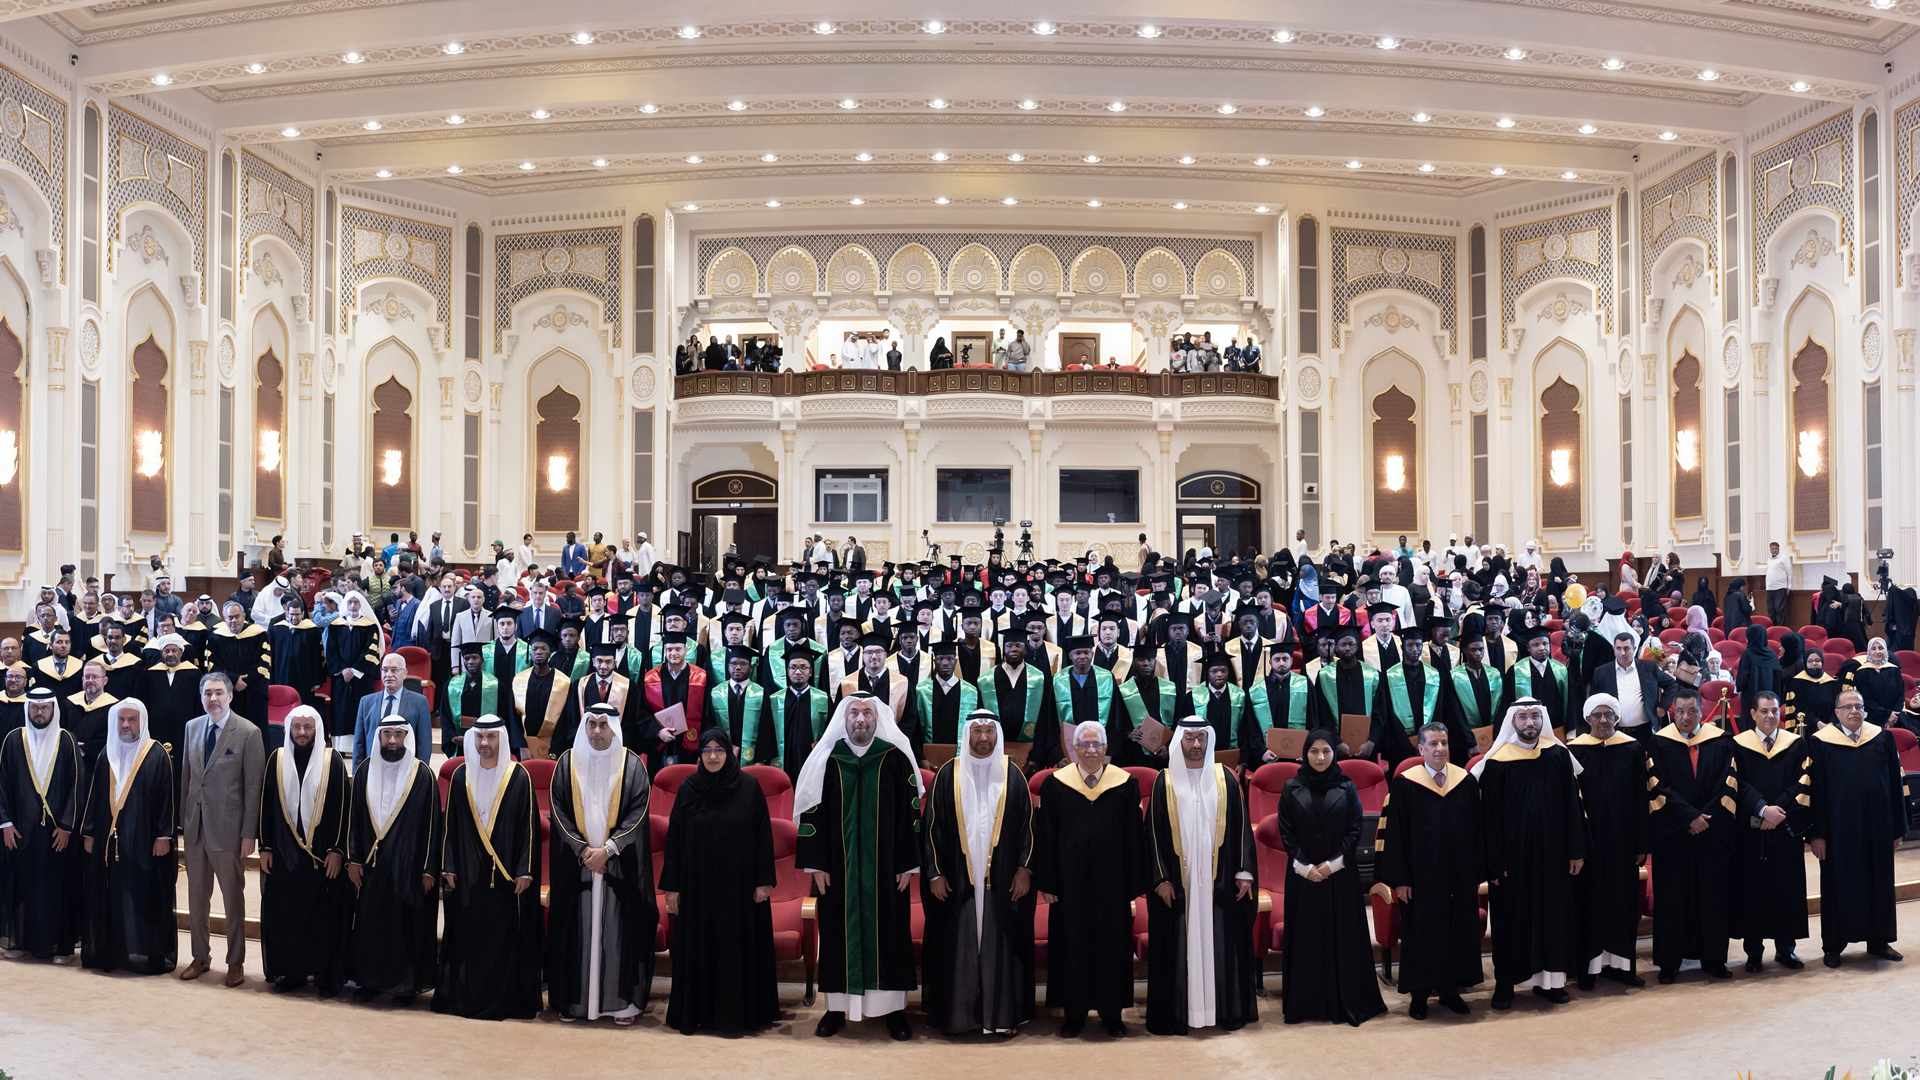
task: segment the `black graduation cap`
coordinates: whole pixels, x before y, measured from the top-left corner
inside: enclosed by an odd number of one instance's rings
[[[1541,626],[1519,628],[1513,635],[1516,639],[1518,644],[1524,648],[1533,640],[1551,637],[1552,631],[1547,627]]]
[[[471,655],[482,655],[488,643],[484,641],[474,640],[462,643],[458,648],[462,656]]]
[[[961,608],[980,609],[985,603],[977,590],[966,588],[960,592],[958,602]]]
[[[504,618],[511,618],[516,619],[520,613],[518,609],[511,604],[503,603],[494,609],[492,613],[492,618],[496,620]]]
[[[821,655],[820,651],[812,647],[809,642],[802,642],[786,650],[784,658],[788,661],[798,658],[806,659],[811,663],[816,663]]]
[[[790,622],[800,622],[804,624],[809,621],[806,611],[799,607],[788,607],[777,613],[777,621],[783,627]]]
[[[1092,650],[1095,645],[1095,640],[1092,636],[1080,635],[1075,635],[1064,638],[1061,643],[1062,650],[1070,654],[1074,651],[1083,649]]]
[[[611,657],[619,655],[624,646],[617,645],[609,641],[604,641],[592,647],[591,656],[596,657],[607,656]]]
[[[561,630],[572,629],[578,634],[584,631],[585,622],[583,618],[568,616],[561,620],[560,626]]]
[[[1469,629],[1459,637],[1457,644],[1463,649],[1472,644],[1485,641],[1485,635],[1477,629]]]
[[[722,603],[729,605],[745,604],[749,602],[749,596],[743,589],[729,588],[722,592]]]
[[[683,632],[677,631],[667,631],[660,634],[660,640],[663,645],[677,644],[684,645],[688,644],[689,636]]]
[[[1398,605],[1383,601],[1369,605],[1367,609],[1369,617],[1382,614],[1397,614],[1399,610]]]
[[[1217,667],[1227,668],[1230,672],[1232,665],[1227,653],[1215,651],[1208,654],[1203,663],[1203,670],[1208,670]]]
[[[684,605],[671,605],[660,608],[660,615],[664,625],[664,619],[675,617],[687,619],[693,609]]]
[[[655,591],[651,579],[642,577],[622,579],[632,581],[632,591],[636,594],[643,594],[650,595]]]
[[[729,663],[737,658],[747,660],[750,664],[757,659],[759,655],[758,651],[749,646],[743,645],[728,646],[726,650],[726,658]]]
[[[892,647],[892,640],[890,635],[884,632],[876,630],[865,633],[860,638],[859,643],[862,648],[875,647],[890,651]]]
[[[746,624],[750,625],[752,621],[747,615],[737,612],[729,612],[719,620],[723,628],[733,625],[740,624]]]
[[[1620,616],[1625,614],[1627,606],[1624,600],[1617,596],[1608,596],[1603,602],[1603,611],[1609,615]]]
[[[1129,621],[1123,612],[1111,610],[1103,610],[1094,617],[1096,622],[1110,622],[1125,626]]]
[[[859,620],[847,617],[843,617],[836,621],[835,628],[836,636],[840,630],[850,627],[858,631],[864,631],[864,624]]]
[[[769,567],[772,562],[771,557],[763,554],[754,556],[752,560],[752,565],[759,568]]]
[[[552,648],[559,648],[559,636],[553,631],[543,627],[538,627],[526,636],[526,640],[531,644],[544,642]]]
[[[1357,624],[1347,623],[1333,627],[1327,636],[1334,640],[1346,637],[1351,637],[1357,639],[1361,636],[1360,628]]]
[[[957,656],[958,642],[950,640],[934,643],[929,649],[934,656]]]
[[[1398,636],[1404,639],[1422,637],[1426,636],[1425,628],[1417,622],[1399,628],[1396,632]]]

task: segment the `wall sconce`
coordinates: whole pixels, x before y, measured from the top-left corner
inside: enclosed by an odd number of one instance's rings
[[[1699,466],[1699,433],[1695,430],[1689,429],[1677,432],[1676,437],[1675,457],[1679,468],[1684,471],[1692,471]]]
[[[1811,479],[1818,475],[1822,466],[1822,455],[1823,433],[1811,430],[1803,430],[1798,433],[1798,447],[1797,464],[1804,476]]]
[[[17,434],[10,430],[0,430],[0,486],[10,485],[17,475],[18,457]]]
[[[271,473],[277,471],[280,466],[281,456],[280,433],[274,430],[260,430],[259,449],[261,471]]]
[[[403,469],[403,455],[401,450],[391,449],[384,452],[382,462],[382,482],[389,486],[396,486],[401,480]]]
[[[136,470],[142,477],[151,478],[156,477],[164,466],[163,437],[159,431],[150,429],[136,434],[135,445],[137,459]]]
[[[1571,464],[1571,449],[1567,448],[1550,450],[1550,460],[1549,477],[1554,484],[1561,487],[1567,486],[1572,481]]]
[[[554,492],[559,492],[567,489],[569,482],[569,461],[564,455],[553,455],[548,458],[547,465],[547,483],[550,490]]]
[[[1406,478],[1404,460],[1402,456],[1396,454],[1386,456],[1384,463],[1385,484],[1389,491],[1398,492],[1405,488]]]

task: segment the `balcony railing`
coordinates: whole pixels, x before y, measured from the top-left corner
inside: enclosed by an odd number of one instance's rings
[[[958,369],[934,371],[887,371],[855,370],[754,372],[704,372],[675,377],[675,397],[681,399],[739,396],[786,398],[842,394],[873,394],[900,397],[938,396],[948,394],[984,394],[1011,398],[1060,397],[1089,394],[1152,398],[1248,398],[1273,401],[1278,399],[1278,379],[1271,375],[1225,372],[1176,374],[1099,370],[1018,373],[989,369]]]

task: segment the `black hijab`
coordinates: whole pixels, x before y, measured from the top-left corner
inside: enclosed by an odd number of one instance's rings
[[[1783,680],[1791,678],[1804,670],[1804,660],[1805,644],[1804,639],[1799,633],[1789,632],[1779,640],[1779,662]]]
[[[686,802],[690,811],[718,805],[730,797],[742,778],[742,772],[738,757],[724,727],[717,726],[706,729],[700,736],[699,747],[701,753],[714,747],[727,751],[727,761],[717,773],[708,771],[703,762],[696,762],[695,772],[683,782],[675,804]]]
[[[1709,623],[1718,615],[1717,599],[1711,590],[1706,576],[1702,575],[1697,578],[1697,587],[1691,599],[1691,604],[1702,608],[1706,613]]]
[[[1322,728],[1311,731],[1303,745],[1300,768],[1296,774],[1297,781],[1308,790],[1316,794],[1321,794],[1343,783],[1351,783],[1339,767],[1337,761],[1330,761],[1326,770],[1315,771],[1310,762],[1308,752],[1315,743],[1323,741],[1337,754],[1338,738],[1328,730]]]

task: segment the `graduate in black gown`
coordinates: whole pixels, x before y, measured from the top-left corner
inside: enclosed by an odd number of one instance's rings
[[[779,1019],[770,900],[777,882],[771,823],[766,798],[757,781],[743,771],[724,729],[715,726],[701,733],[699,769],[682,783],[668,822],[660,884],[669,912],[675,913],[673,951],[675,967],[666,1017],[667,1026],[689,1035],[702,1028],[725,1033],[757,1031],[772,1026]]]
[[[82,961],[85,967],[148,974],[167,973],[176,967],[178,932],[174,916],[179,858],[172,844],[175,830],[174,784],[169,760],[162,746],[150,737],[146,707],[136,699],[126,699],[114,711],[115,728],[108,747],[92,771],[83,832],[86,863]]]
[[[1864,704],[1857,690],[1844,691],[1836,707],[1837,722],[1812,735],[1812,820],[1808,833],[1813,853],[1820,863],[1822,949],[1827,967],[1838,967],[1841,953],[1852,942],[1865,941],[1869,955],[1894,962],[1903,958],[1891,945],[1898,932],[1895,904],[1893,855],[1909,826],[1900,765],[1891,734],[1864,720]]]
[[[1043,781],[1035,820],[1034,884],[1041,902],[1050,904],[1046,1006],[1063,1010],[1062,1036],[1077,1037],[1083,1029],[1087,1012],[1096,1011],[1110,1035],[1125,1035],[1122,1012],[1133,1004],[1133,919],[1130,902],[1147,891],[1150,866],[1142,836],[1139,783],[1121,766],[1109,764],[1107,733],[1096,723],[1074,727],[1068,739],[1073,761]]]
[[[351,790],[349,877],[356,890],[348,970],[357,985],[353,1000],[365,1003],[382,993],[391,993],[396,1006],[408,1006],[420,991],[433,989],[437,972],[436,949],[439,884],[444,825],[438,786],[433,771],[416,757],[413,728],[406,718],[397,714],[383,719],[376,731],[377,752],[358,764]]]
[[[1356,787],[1334,761],[1338,737],[1326,729],[1316,729],[1307,736],[1301,768],[1285,785],[1278,804],[1278,826],[1288,859],[1282,946],[1283,1016],[1288,1024],[1314,1020],[1343,1022],[1356,1026],[1385,1011],[1374,972],[1357,857],[1363,810]]]
[[[286,715],[286,743],[268,756],[260,805],[261,943],[265,973],[276,993],[285,993],[313,979],[320,997],[332,997],[344,977],[347,938],[352,914],[351,882],[343,872],[349,841],[349,779],[343,756],[325,745],[324,725],[317,710],[301,704]]]
[[[77,743],[59,724],[57,703],[50,689],[37,688],[25,694],[25,724],[0,737],[0,829],[6,834],[0,850],[0,954],[13,959],[25,954],[69,964],[80,929],[82,846],[77,839],[85,810]]]
[[[537,804],[528,771],[508,756],[505,722],[496,716],[482,716],[465,735],[464,762],[452,774],[448,796],[443,866],[445,925],[432,1011],[480,1019],[532,1018],[541,1011],[541,915],[537,882],[540,851]]]
[[[619,1026],[630,1026],[645,1007],[653,978],[658,917],[653,880],[648,813],[650,786],[644,763],[622,744],[621,710],[609,702],[592,705],[558,759],[552,781],[549,844],[546,975],[551,1007],[565,1021],[610,1015]],[[594,940],[594,877],[600,878],[599,995],[590,999]]]
[[[1428,995],[1438,994],[1441,1005],[1457,1015],[1469,1012],[1458,991],[1479,984],[1484,977],[1480,948],[1481,925],[1478,890],[1485,877],[1479,782],[1465,769],[1450,763],[1449,734],[1446,724],[1430,720],[1417,730],[1419,762],[1393,777],[1378,827],[1376,870],[1380,882],[1393,891],[1393,902],[1400,906],[1401,960],[1398,989],[1410,997],[1409,1014],[1415,1020],[1426,1018]]]
[[[1538,701],[1522,700],[1510,708],[1493,745],[1473,770],[1481,785],[1486,847],[1490,928],[1496,988],[1490,1005],[1497,1010],[1509,1009],[1515,990],[1532,987],[1536,996],[1558,1005],[1568,1002],[1567,974],[1578,970],[1577,877],[1584,865],[1587,827],[1576,782],[1581,766],[1547,726],[1547,711]]]
[[[1670,710],[1671,723],[1659,729],[1647,745],[1652,774],[1658,782],[1651,807],[1654,911],[1653,957],[1662,985],[1674,982],[1683,959],[1698,959],[1711,978],[1727,978],[1732,853],[1737,828],[1750,813],[1740,805],[1756,797],[1740,790],[1733,761],[1733,742],[1718,725],[1701,723],[1702,703],[1696,691],[1682,686]]]
[[[1205,716],[1191,716],[1176,727],[1172,764],[1158,775],[1150,798],[1147,825],[1151,846],[1153,891],[1142,902],[1149,906],[1147,1027],[1152,1034],[1183,1035],[1195,1028],[1216,1027],[1232,1032],[1257,1018],[1256,994],[1261,972],[1253,952],[1252,931],[1256,910],[1253,834],[1240,784],[1230,769],[1213,761],[1218,732]]]
[[[1635,972],[1638,932],[1643,886],[1639,875],[1649,852],[1649,772],[1644,744],[1617,729],[1621,705],[1612,695],[1596,694],[1587,697],[1580,714],[1586,730],[1569,741],[1569,750],[1581,767],[1578,783],[1588,824],[1586,862],[1575,881],[1579,916],[1578,984],[1582,990],[1593,990],[1600,976],[1635,988],[1645,983]]]
[[[1781,703],[1777,695],[1764,691],[1752,707],[1753,726],[1734,737],[1735,769],[1745,802],[1760,809],[1736,822],[1730,934],[1744,943],[1747,972],[1761,972],[1764,941],[1773,939],[1778,962],[1789,970],[1805,966],[1795,954],[1797,940],[1808,935],[1808,917],[1804,841],[1812,814],[1808,779],[1813,743],[1783,728]]]
[[[1033,1017],[1035,996],[1033,924],[1035,899],[1032,893],[1033,808],[1024,776],[1005,754],[1004,735],[996,713],[975,709],[962,724],[956,756],[940,768],[929,791],[921,881],[925,929],[922,946],[923,1008],[931,1024],[950,1035],[978,1031],[1009,1034]]]
[[[197,689],[203,671],[185,658],[189,645],[178,633],[160,636],[153,644],[159,651],[159,661],[149,666],[144,673],[142,700],[148,706],[153,737],[168,749],[173,769],[177,795],[182,769],[186,724],[203,713]]]

